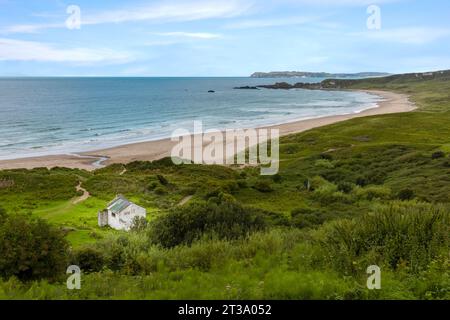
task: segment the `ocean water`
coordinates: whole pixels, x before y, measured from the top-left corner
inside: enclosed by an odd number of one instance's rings
[[[54,154],[70,154],[137,142],[170,137],[174,129],[183,128],[193,131],[193,120],[202,120],[204,129],[219,129],[248,128],[331,115],[355,113],[375,107],[380,98],[366,93],[354,92],[293,90],[233,90],[237,86],[268,84],[282,81],[291,82],[316,82],[324,79],[265,79],[243,78],[0,78],[0,160]],[[216,93],[207,93],[212,89]]]

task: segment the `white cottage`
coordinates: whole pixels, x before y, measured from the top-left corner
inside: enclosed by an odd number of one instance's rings
[[[114,229],[118,230],[122,230],[129,231],[133,225],[134,219],[139,217],[146,218],[146,209],[139,206],[129,201],[122,195],[118,195],[115,199],[108,204],[107,208],[102,211],[99,211],[98,216],[98,225],[101,227],[109,226]]]

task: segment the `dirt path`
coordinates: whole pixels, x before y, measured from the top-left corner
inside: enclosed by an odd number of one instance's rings
[[[82,191],[83,193],[83,195],[79,197],[74,199],[72,202],[72,204],[78,204],[85,201],[86,200],[90,197],[90,194],[86,189],[82,188],[81,183],[80,181],[76,188],[77,192]]]
[[[182,206],[184,205],[191,200],[193,196],[191,194],[190,196],[186,196],[186,197],[182,199],[178,205],[178,206]]]

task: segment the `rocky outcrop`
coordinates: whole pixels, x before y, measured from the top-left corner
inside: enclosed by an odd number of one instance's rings
[[[233,89],[244,90],[257,90],[261,89],[256,86],[243,86],[241,87],[236,87]]]

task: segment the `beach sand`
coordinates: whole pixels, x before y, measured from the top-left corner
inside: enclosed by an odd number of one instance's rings
[[[82,153],[75,155],[57,155],[37,157],[0,161],[0,170],[8,169],[45,167],[49,168],[56,167],[78,168],[88,170],[94,170],[99,168],[98,162],[100,161],[102,165],[107,165],[115,163],[128,163],[134,161],[151,161],[170,156],[172,148],[178,143],[168,139],[130,144],[86,153]],[[375,115],[408,112],[415,110],[414,104],[410,102],[407,95],[394,93],[385,91],[367,90],[363,91],[380,96],[383,98],[378,107],[366,110],[362,112],[352,114],[331,116],[293,122],[277,125],[264,127],[270,129],[279,128],[281,136],[302,132],[315,128],[359,117],[371,116]]]

